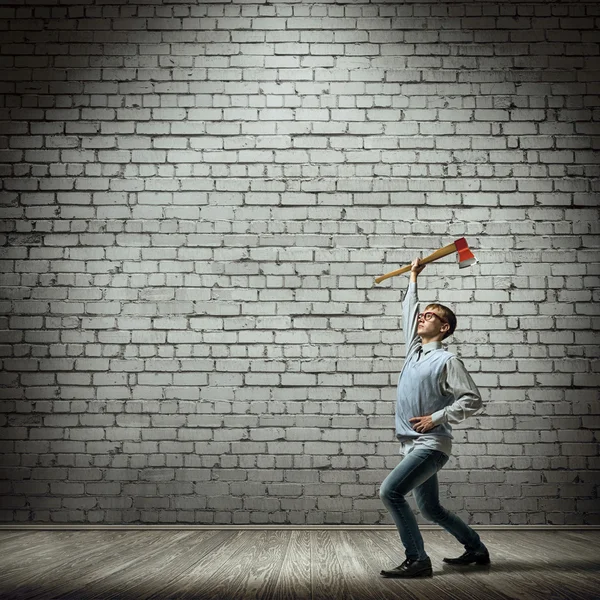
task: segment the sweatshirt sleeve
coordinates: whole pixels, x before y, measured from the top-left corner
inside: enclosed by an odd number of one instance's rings
[[[454,396],[454,401],[446,407],[432,414],[432,420],[435,425],[446,423],[456,424],[462,422],[468,417],[478,412],[483,406],[481,395],[477,387],[460,359],[456,357],[453,357],[447,361],[442,378],[442,391],[446,394],[450,394]]]
[[[402,308],[403,330],[405,339],[406,353],[406,357],[420,345],[421,341],[417,334],[417,318],[419,309],[417,283],[410,282],[404,298]]]

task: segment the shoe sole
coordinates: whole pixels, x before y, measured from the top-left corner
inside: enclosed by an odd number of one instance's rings
[[[488,559],[489,560],[478,560],[466,562],[459,562],[449,561],[443,560],[444,563],[457,566],[467,566],[472,564],[481,565],[488,565],[492,562]]]
[[[388,578],[401,578],[405,579],[423,577],[430,577],[434,574],[432,570],[427,570],[429,571],[425,571],[411,575],[397,574],[391,574],[381,573],[382,576]]]

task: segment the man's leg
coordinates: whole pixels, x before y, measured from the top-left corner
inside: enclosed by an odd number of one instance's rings
[[[472,556],[487,555],[487,550],[481,541],[479,535],[458,516],[441,506],[439,499],[439,490],[437,472],[413,490],[419,508],[424,518],[439,525],[454,536],[463,545],[468,553],[474,553]],[[440,470],[449,459],[446,455],[438,451],[434,451],[441,456],[438,464]],[[481,562],[485,562],[485,556],[479,556]],[[473,557],[472,562],[480,562]],[[489,562],[489,556],[486,561]]]
[[[405,498],[408,493],[419,486],[437,472],[439,457],[435,456],[436,451],[425,449],[412,449],[386,478],[383,482],[380,489],[380,496],[384,504],[389,511],[396,525],[406,552],[406,558],[412,561],[420,561],[428,558],[424,548],[424,543],[412,510]]]

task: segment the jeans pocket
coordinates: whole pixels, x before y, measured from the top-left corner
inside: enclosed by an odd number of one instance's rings
[[[441,469],[447,463],[449,459],[448,455],[440,451],[438,451],[439,456],[437,458],[437,463],[438,469]]]

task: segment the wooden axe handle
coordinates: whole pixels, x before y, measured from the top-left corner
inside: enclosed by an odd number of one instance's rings
[[[430,255],[420,260],[421,265],[432,262],[457,251],[455,244],[454,242],[436,251]],[[385,280],[394,276],[410,271],[412,267],[412,263],[406,266],[378,277],[375,280],[376,283],[380,283]]]

